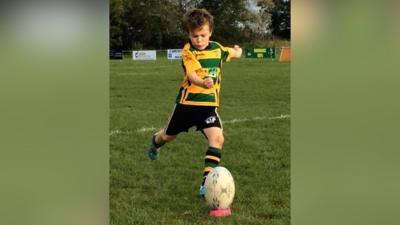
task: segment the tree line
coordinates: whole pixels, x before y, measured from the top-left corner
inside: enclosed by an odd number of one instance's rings
[[[187,40],[187,35],[183,29],[181,19],[183,15],[187,10],[195,7],[207,9],[214,17],[215,21],[215,25],[212,39],[222,43],[226,45],[239,44],[243,45],[253,43],[251,44],[265,45],[270,39],[290,40],[290,0],[110,0],[110,49],[115,51],[137,49],[154,49],[181,48]]]

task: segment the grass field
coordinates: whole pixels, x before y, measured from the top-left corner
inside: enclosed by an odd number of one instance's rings
[[[153,132],[164,126],[173,108],[175,99],[182,79],[182,68],[179,60],[173,61],[161,58],[156,61],[135,61],[125,59],[121,61],[110,61],[110,225],[149,224],[264,224],[285,225],[290,224],[290,64],[253,59],[238,59],[224,65],[222,78],[220,115],[223,122],[225,141],[222,157],[221,166],[227,167],[235,178],[236,194],[232,205],[233,215],[227,218],[213,218],[207,215],[208,209],[204,201],[198,197],[198,189],[202,179],[203,159],[208,145],[201,133],[192,129],[187,133],[180,134],[176,140],[162,147],[159,161],[150,161],[147,157],[147,151]]]

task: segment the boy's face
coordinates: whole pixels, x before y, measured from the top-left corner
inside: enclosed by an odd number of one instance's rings
[[[202,26],[189,32],[189,37],[194,47],[200,50],[201,50],[205,49],[208,45],[209,44],[209,40],[212,34],[212,32],[211,32],[208,24],[206,24]]]

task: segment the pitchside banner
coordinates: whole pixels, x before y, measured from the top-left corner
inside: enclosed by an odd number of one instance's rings
[[[182,57],[182,50],[180,49],[168,49],[167,52],[167,58],[170,59],[181,59]]]
[[[273,59],[276,57],[276,53],[275,48],[246,48],[245,51],[245,57],[248,58],[269,58]]]
[[[133,60],[156,60],[156,51],[154,50],[148,50],[146,51],[133,51],[132,54]]]

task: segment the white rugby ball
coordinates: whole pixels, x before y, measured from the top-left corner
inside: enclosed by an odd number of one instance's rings
[[[234,199],[235,191],[235,186],[233,178],[229,170],[224,167],[220,166],[213,168],[211,172],[207,175],[204,185],[206,189],[205,195],[205,199],[208,205],[213,209],[225,209],[229,208]]]

